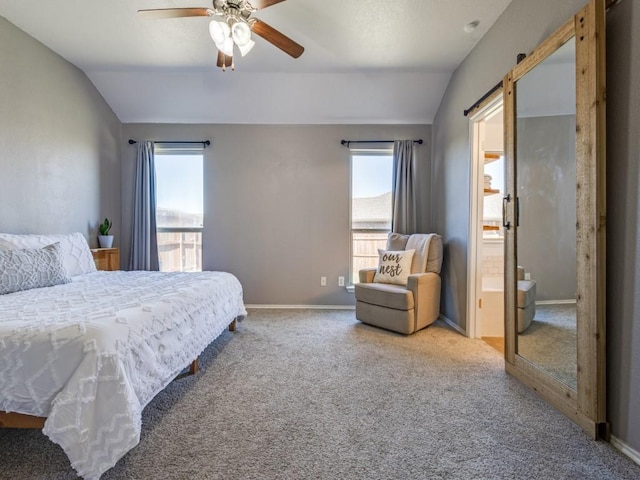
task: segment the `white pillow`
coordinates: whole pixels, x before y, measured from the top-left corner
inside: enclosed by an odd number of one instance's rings
[[[27,249],[41,248],[54,243],[60,243],[60,247],[63,265],[69,277],[75,276],[96,271],[95,263],[86,239],[80,232],[69,234],[41,235],[29,234],[21,235],[0,233],[0,250]]]
[[[70,282],[62,263],[62,256],[59,243],[55,243],[40,249],[20,249],[0,250],[0,295],[37,288],[47,287]]]
[[[379,264],[373,281],[377,283],[385,283],[402,285],[406,285],[408,281],[408,277],[411,272],[412,261],[415,251],[414,249],[393,251],[389,250],[378,249],[379,255]]]

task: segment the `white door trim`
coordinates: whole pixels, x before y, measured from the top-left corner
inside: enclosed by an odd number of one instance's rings
[[[483,238],[481,216],[479,209],[484,193],[480,177],[484,169],[480,171],[481,158],[484,162],[484,149],[480,142],[482,131],[480,121],[503,107],[502,91],[489,101],[469,118],[469,133],[471,142],[470,157],[469,216],[469,226],[468,236],[469,240],[467,256],[467,317],[466,321],[467,329],[467,336],[471,338],[480,338],[480,327],[479,322],[480,314],[479,301],[481,297],[479,293],[482,288],[482,270],[478,265],[480,256],[481,242]]]

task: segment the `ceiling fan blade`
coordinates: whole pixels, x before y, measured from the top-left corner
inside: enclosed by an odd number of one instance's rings
[[[259,10],[262,9],[269,7],[269,6],[283,2],[284,0],[249,0],[249,2],[254,8]]]
[[[212,16],[215,12],[209,8],[170,8],[166,9],[158,9],[138,10],[138,13],[145,18],[161,19],[168,18],[193,17],[204,16]]]
[[[217,62],[217,67],[223,68],[227,67],[231,67],[233,64],[233,57],[224,55],[222,52],[218,51]]]
[[[304,47],[303,47],[280,32],[259,19],[253,19],[251,23],[251,30],[255,33],[294,58],[298,58],[304,51]]]

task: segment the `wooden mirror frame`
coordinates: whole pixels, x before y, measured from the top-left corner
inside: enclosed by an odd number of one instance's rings
[[[527,385],[576,423],[592,438],[609,439],[609,425],[606,419],[606,380],[605,363],[606,347],[605,324],[605,233],[606,221],[605,174],[605,0],[591,0],[588,4],[553,34],[507,74],[503,81],[505,128],[505,150],[507,165],[507,205],[504,221],[516,226],[516,155],[516,82],[574,36],[576,47],[576,233],[577,289],[576,294],[577,338],[577,388],[574,390],[517,353],[516,257],[517,247],[517,228],[507,228],[505,234],[505,370]]]

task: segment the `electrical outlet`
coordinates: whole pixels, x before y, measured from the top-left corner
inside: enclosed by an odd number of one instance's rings
[[[525,272],[524,277],[525,280],[531,280],[531,276],[530,272]]]
[[[327,278],[324,276],[322,276],[320,281],[320,285],[323,287],[326,287],[327,285]]]
[[[343,276],[339,276],[338,279],[338,286],[344,286],[345,284],[345,277]]]

